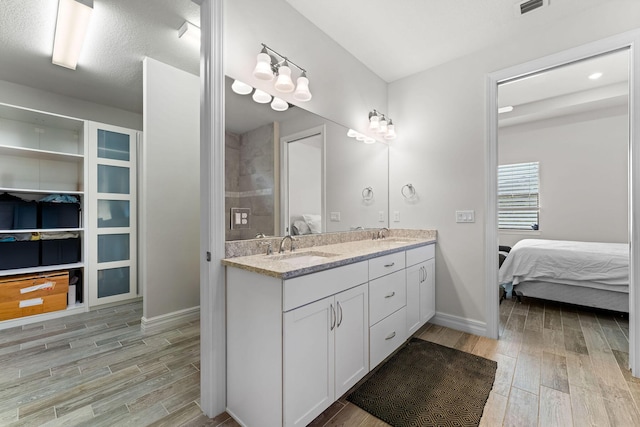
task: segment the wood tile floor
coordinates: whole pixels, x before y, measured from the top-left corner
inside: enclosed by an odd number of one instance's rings
[[[140,331],[141,303],[137,302],[8,330],[0,331],[0,426],[239,426],[225,412],[212,420],[202,414],[199,405],[199,324],[194,322],[146,334]],[[628,370],[628,320],[610,313],[589,311],[527,299],[521,304],[508,300],[500,306],[501,340],[492,340],[429,324],[418,333],[421,338],[498,361],[496,379],[481,421],[481,426],[640,426],[640,380],[631,377]],[[348,402],[343,397],[317,418],[311,426],[384,426],[388,425]]]

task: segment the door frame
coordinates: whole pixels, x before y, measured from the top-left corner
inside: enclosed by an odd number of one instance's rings
[[[640,290],[635,286],[640,269],[640,150],[638,133],[640,129],[640,84],[640,30],[634,30],[601,40],[488,74],[486,80],[486,156],[485,185],[486,191],[485,204],[485,256],[486,336],[497,339],[499,323],[498,270],[498,217],[497,194],[498,140],[498,119],[497,115],[498,84],[507,80],[563,65],[613,51],[627,48],[629,52],[629,239],[630,248],[629,319],[630,326],[629,343],[629,364],[634,376],[640,375],[640,328],[636,319],[640,312]]]

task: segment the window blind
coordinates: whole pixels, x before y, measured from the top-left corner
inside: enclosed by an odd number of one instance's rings
[[[529,162],[516,164],[502,165],[498,167],[498,219],[500,229],[530,230],[538,229],[539,219],[539,162]]]

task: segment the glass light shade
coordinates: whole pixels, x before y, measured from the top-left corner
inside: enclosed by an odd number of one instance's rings
[[[387,133],[384,137],[384,139],[391,140],[395,139],[396,138],[395,127],[393,124],[389,124],[387,128]]]
[[[281,65],[278,70],[278,76],[274,85],[275,89],[283,93],[289,93],[294,91],[295,86],[291,78],[291,69],[286,65]]]
[[[271,108],[276,111],[286,111],[288,108],[288,103],[282,99],[277,97],[273,97],[273,101],[271,103]]]
[[[378,116],[374,114],[370,117],[370,121],[369,128],[372,130],[377,130],[379,127],[379,116]]]
[[[263,80],[272,80],[274,76],[271,67],[271,57],[266,53],[259,53],[257,56],[257,62],[253,72],[254,77]]]
[[[252,97],[252,98],[255,102],[263,104],[271,102],[272,96],[267,93],[263,91],[262,90],[256,89]]]
[[[371,144],[375,143],[375,139],[371,137],[367,137],[364,139],[364,143],[367,144]]]
[[[364,136],[366,135],[360,134],[358,133],[356,136],[356,140],[360,141],[364,141],[366,137]]]
[[[388,124],[386,120],[387,119],[383,119],[381,120],[380,120],[378,129],[377,130],[378,133],[383,133],[383,134],[387,132]]]
[[[294,99],[303,102],[309,101],[313,97],[309,90],[309,79],[304,76],[300,76],[297,80],[297,85],[295,91],[293,95]]]
[[[233,91],[234,92],[241,95],[245,95],[249,94],[253,91],[253,87],[243,82],[235,79],[231,87]]]
[[[352,129],[349,129],[347,133],[348,138],[349,137],[351,137],[355,138],[358,134],[359,133]]]

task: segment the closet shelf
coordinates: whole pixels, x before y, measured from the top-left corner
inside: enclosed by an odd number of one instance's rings
[[[4,192],[13,193],[36,194],[56,194],[79,195],[84,195],[84,191],[71,191],[56,189],[57,190],[35,189],[16,188],[8,187],[0,187],[0,193]]]
[[[60,264],[48,266],[42,266],[25,268],[15,269],[0,270],[0,277],[27,274],[69,269],[81,268],[85,267],[83,262],[78,263],[64,264]]]
[[[38,232],[41,233],[67,232],[80,232],[84,231],[84,228],[52,228],[48,229],[14,229],[8,230],[0,229],[0,235],[5,234],[11,234],[32,233]]]
[[[74,163],[79,163],[84,161],[84,155],[59,152],[28,148],[3,145],[0,144],[0,156],[9,156],[29,158],[43,160],[52,160],[69,162]]]

